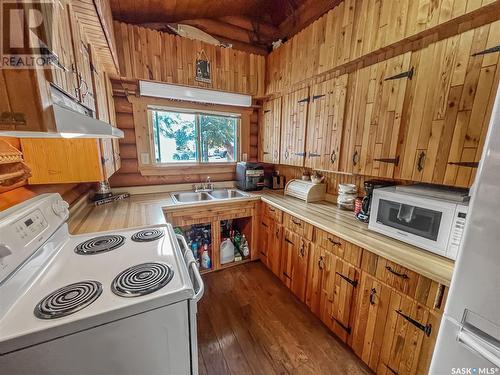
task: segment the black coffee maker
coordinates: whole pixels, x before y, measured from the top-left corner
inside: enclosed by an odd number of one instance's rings
[[[371,203],[373,191],[375,189],[394,185],[394,183],[390,181],[378,180],[369,180],[364,182],[365,197],[363,197],[361,210],[356,216],[357,219],[364,222],[368,222],[370,215]]]

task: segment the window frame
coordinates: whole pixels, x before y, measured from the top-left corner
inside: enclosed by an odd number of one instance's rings
[[[238,162],[242,160],[241,134],[242,120],[242,114],[237,112],[216,111],[195,109],[170,106],[148,105],[147,108],[148,129],[151,135],[150,140],[150,165],[154,168],[169,168],[209,166],[235,166]],[[156,151],[154,139],[153,114],[156,111],[173,112],[191,114],[195,115],[196,144],[197,162],[160,162],[156,161]],[[201,129],[199,121],[199,115],[211,115],[237,118],[235,147],[236,149],[236,160],[229,162],[206,162],[201,160]]]

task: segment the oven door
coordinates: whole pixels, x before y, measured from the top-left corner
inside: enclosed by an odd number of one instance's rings
[[[394,191],[385,191],[376,189],[373,194],[373,202],[370,215],[369,229],[376,231],[441,255],[445,256],[454,213],[457,205],[453,203],[398,193]]]

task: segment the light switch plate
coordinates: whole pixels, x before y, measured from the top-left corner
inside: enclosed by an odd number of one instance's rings
[[[150,158],[149,153],[141,153],[141,164],[150,164]]]

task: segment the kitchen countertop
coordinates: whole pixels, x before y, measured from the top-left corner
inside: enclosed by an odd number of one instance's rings
[[[270,191],[263,191],[258,193],[253,193],[247,198],[239,198],[238,201],[253,200],[259,199],[279,209],[343,239],[445,285],[449,285],[452,276],[454,265],[453,261],[380,234],[368,230],[368,225],[357,221],[351,212],[338,209],[335,204],[328,202],[307,203],[292,197],[284,196],[282,192]],[[157,193],[133,195],[127,199],[96,207],[88,205],[72,215],[69,221],[70,232],[76,234],[111,230],[165,223],[164,211],[196,206],[230,203],[235,200],[219,201],[212,201],[208,203],[184,204],[174,204],[169,193]]]

